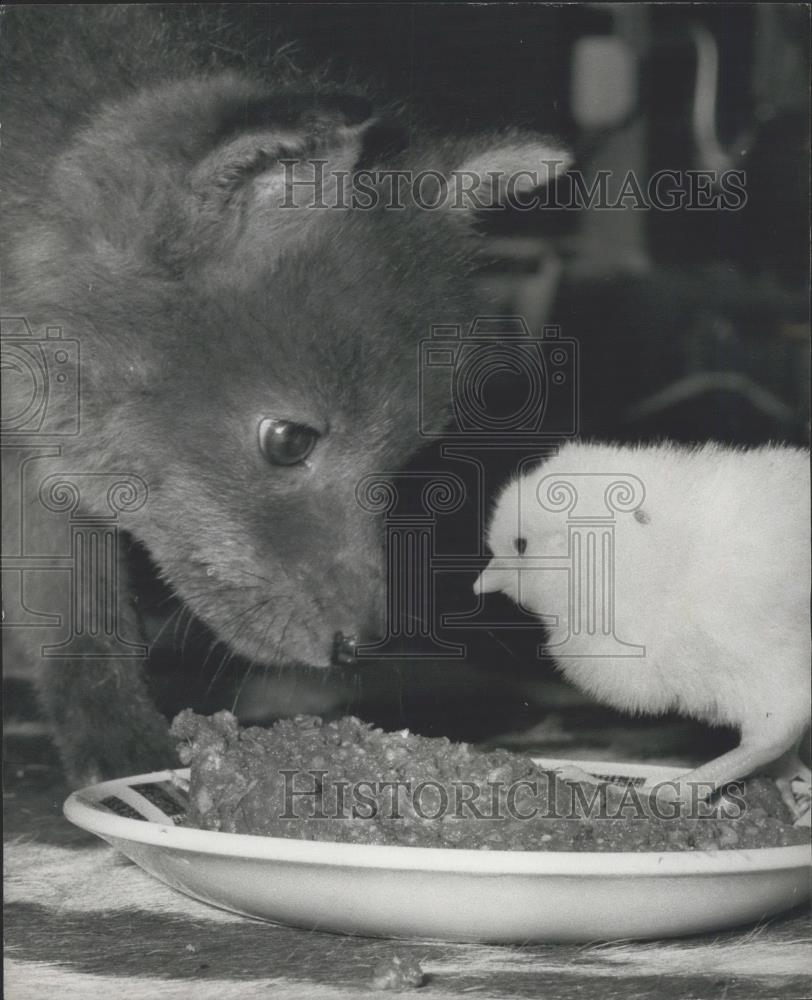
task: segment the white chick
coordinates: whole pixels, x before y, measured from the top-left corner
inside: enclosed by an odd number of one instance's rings
[[[744,450],[710,444],[695,449],[669,444],[630,447],[576,442],[562,447],[558,455],[510,482],[499,496],[487,538],[493,557],[474,585],[476,593],[502,591],[533,615],[559,616],[550,638],[550,652],[565,677],[600,701],[633,713],[677,712],[713,724],[728,724],[740,730],[739,746],[682,777],[680,794],[687,798],[690,783],[703,783],[706,792],[770,765],[788,804],[792,778],[810,781],[810,770],[798,758],[798,746],[810,722],[810,486],[808,450],[773,446]],[[569,574],[570,557],[583,568],[591,531],[605,560],[595,587],[613,563],[614,605],[595,596],[583,570]],[[635,476],[644,488],[626,511],[611,514],[602,499],[611,477]],[[570,481],[578,491],[579,508],[552,512],[539,502],[552,477]],[[602,512],[614,521],[614,554],[605,529],[588,517]],[[582,577],[581,590],[570,591],[571,577]],[[587,514],[587,521],[566,521]]]

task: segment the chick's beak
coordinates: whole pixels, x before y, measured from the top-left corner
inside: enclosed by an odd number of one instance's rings
[[[478,595],[502,591],[508,592],[511,587],[515,585],[515,579],[516,573],[515,569],[500,566],[498,562],[494,557],[477,578],[473,585],[474,593]]]

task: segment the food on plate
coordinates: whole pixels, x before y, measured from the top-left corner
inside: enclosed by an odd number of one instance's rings
[[[310,715],[281,720],[269,728],[244,727],[226,710],[206,718],[186,709],[173,721],[171,733],[179,745],[180,759],[190,767],[189,808],[183,823],[205,830],[321,841],[400,846],[535,851],[660,851],[774,847],[807,842],[809,831],[791,826],[792,817],[773,781],[758,777],[727,790],[721,802],[698,802],[689,814],[681,814],[678,802],[665,806],[631,784],[579,781],[539,765],[529,757],[499,749],[488,751],[404,731],[389,733],[351,716],[329,722]]]

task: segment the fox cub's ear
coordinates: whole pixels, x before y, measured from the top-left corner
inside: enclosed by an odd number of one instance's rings
[[[191,179],[193,191],[204,201],[222,205],[262,179],[267,190],[284,183],[286,175],[281,161],[305,158],[329,160],[332,169],[350,169],[360,157],[364,133],[372,123],[372,106],[366,98],[350,94],[323,95],[300,93],[239,102],[225,110],[213,131],[211,151],[194,166]]]
[[[192,197],[190,211],[191,230],[186,231],[180,255],[204,262],[213,256],[221,272],[223,259],[232,251],[241,259],[271,265],[283,254],[288,240],[299,240],[307,228],[317,223],[324,213],[284,210],[300,206],[331,205],[337,200],[337,184],[362,161],[369,146],[386,140],[367,98],[337,93],[333,94],[300,94],[238,102],[223,113],[212,133],[213,146],[192,165],[188,179]]]
[[[457,162],[448,175],[449,190],[446,204],[462,218],[479,209],[504,205],[513,200],[518,202],[535,189],[543,187],[567,170],[572,162],[572,156],[563,143],[553,138],[513,130],[495,136],[491,135],[462,140],[457,147]]]

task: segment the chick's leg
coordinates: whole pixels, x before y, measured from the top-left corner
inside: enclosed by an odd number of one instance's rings
[[[801,760],[800,753],[801,744],[794,746],[766,768],[764,772],[774,779],[783,800],[796,818],[796,826],[812,826],[812,770]]]
[[[692,789],[696,789],[695,795],[701,799],[707,798],[726,783],[743,779],[757,771],[769,773],[775,778],[783,799],[796,819],[803,810],[799,808],[791,787],[792,781],[806,773],[808,781],[809,770],[799,760],[797,750],[799,733],[795,730],[781,740],[754,739],[752,734],[743,733],[741,743],[734,749],[682,776],[677,781],[690,799]]]

